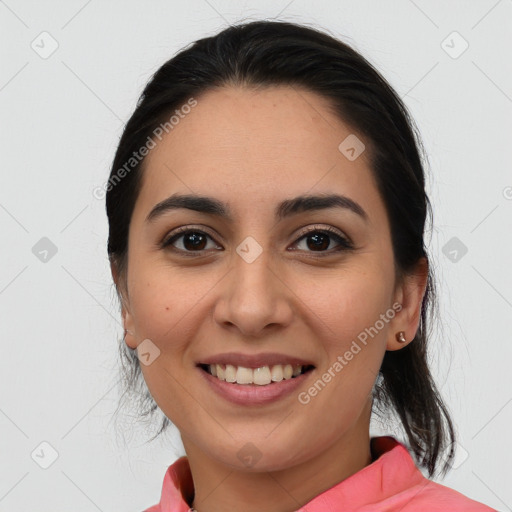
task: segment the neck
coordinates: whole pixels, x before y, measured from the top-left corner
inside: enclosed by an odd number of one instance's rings
[[[182,437],[193,477],[195,493],[192,507],[198,512],[221,512],[242,510],[246,512],[289,512],[296,511],[317,496],[363,468],[372,462],[370,446],[369,427],[370,411],[366,410],[353,427],[315,457],[297,465],[277,471],[247,472],[235,470],[206,455],[187,438]]]

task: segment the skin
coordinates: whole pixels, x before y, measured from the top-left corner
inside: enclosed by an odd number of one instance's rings
[[[160,349],[160,355],[148,366],[140,365],[150,392],[163,412],[179,429],[192,472],[195,489],[194,507],[200,512],[222,512],[229,510],[280,512],[296,510],[311,499],[371,463],[369,428],[372,388],[386,350],[399,350],[407,344],[398,344],[394,333],[404,331],[409,342],[418,330],[421,302],[425,291],[427,275],[426,261],[420,260],[416,271],[399,283],[395,276],[389,221],[367,161],[367,151],[351,162],[338,150],[339,143],[356,131],[332,114],[326,99],[306,90],[283,86],[260,89],[226,87],[202,94],[194,108],[146,157],[143,183],[130,223],[127,274],[120,276],[113,265],[112,274],[122,297],[122,311],[128,347],[135,348],[147,337]],[[298,391],[276,402],[254,408],[232,404],[209,389],[195,365],[200,358],[231,351],[254,354],[269,351],[295,355],[311,361],[316,367]],[[297,393],[306,390],[347,350],[360,332],[372,325],[397,302],[403,307],[307,406],[298,402]],[[368,215],[368,223],[349,210],[335,208],[298,214],[277,223],[273,211],[278,202],[304,194],[344,194],[361,205]],[[144,220],[155,204],[175,193],[208,195],[228,204],[234,215],[233,223],[186,209],[169,212],[151,224]],[[183,225],[211,234],[198,257],[193,258],[159,247],[159,242]],[[336,251],[340,244],[332,237],[327,248],[319,249],[297,234],[302,227],[317,233],[319,229],[331,226],[353,242],[355,249]],[[256,239],[264,252],[250,265],[236,253],[236,248],[248,235]],[[255,466],[248,469],[237,456],[238,451],[250,441],[262,456]],[[183,236],[174,242],[175,251],[195,251]]]

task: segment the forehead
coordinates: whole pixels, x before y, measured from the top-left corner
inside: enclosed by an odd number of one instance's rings
[[[238,201],[240,208],[253,207],[268,201],[277,202],[284,197],[317,192],[330,193],[334,189],[363,203],[380,201],[365,153],[351,162],[340,150],[339,145],[349,136],[355,136],[364,141],[364,137],[358,134],[331,111],[328,100],[308,90],[288,86],[256,88],[225,87],[212,90],[196,98],[197,105],[190,109],[190,113],[182,115],[173,127],[147,156],[144,165],[142,188],[139,196],[140,202],[148,208],[175,192],[209,195],[229,203]]]

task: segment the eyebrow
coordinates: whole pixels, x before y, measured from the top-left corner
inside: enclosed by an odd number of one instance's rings
[[[369,220],[368,215],[364,209],[356,202],[345,195],[331,194],[329,195],[306,195],[284,200],[278,204],[274,212],[277,220],[281,220],[303,212],[316,211],[331,208],[341,208],[351,211],[359,216],[366,222]],[[187,209],[222,218],[232,222],[233,216],[230,210],[229,206],[218,200],[207,196],[174,194],[155,205],[146,217],[146,222],[152,222],[167,212],[178,209]]]

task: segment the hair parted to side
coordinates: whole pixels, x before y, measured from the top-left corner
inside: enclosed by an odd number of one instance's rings
[[[372,171],[389,217],[397,279],[403,279],[423,257],[429,261],[423,238],[427,216],[432,223],[432,208],[425,190],[425,179],[422,161],[426,156],[416,127],[401,99],[387,82],[365,58],[346,44],[316,29],[287,22],[271,21],[255,21],[231,26],[214,36],[201,39],[181,51],[159,68],[146,86],[121,136],[110,174],[111,179],[146,142],[156,128],[193,97],[197,101],[202,93],[222,86],[259,87],[285,85],[307,89],[326,98],[339,118],[364,137]],[[433,269],[428,265],[427,287],[423,298],[419,328],[413,341],[399,350],[386,352],[374,390],[374,412],[384,415],[390,408],[398,416],[407,438],[405,442],[419,464],[432,476],[442,461],[441,473],[446,473],[454,456],[455,433],[449,413],[436,387],[427,362],[428,329],[437,309]],[[141,184],[144,162],[144,158],[106,191],[106,207],[109,225],[108,256],[122,284],[126,274],[129,225]],[[141,415],[151,417],[158,408],[144,382],[136,352],[121,341],[119,346],[126,391],[137,397]],[[165,416],[156,437],[171,423]],[[448,447],[446,458],[441,456]]]

